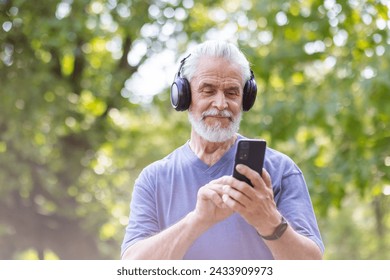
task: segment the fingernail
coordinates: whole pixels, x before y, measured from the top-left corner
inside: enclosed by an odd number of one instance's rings
[[[222,196],[222,200],[225,202],[228,200],[228,196],[229,195],[225,194]]]

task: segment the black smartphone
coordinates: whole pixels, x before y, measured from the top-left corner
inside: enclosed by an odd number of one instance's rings
[[[254,170],[258,172],[261,177],[263,167],[266,148],[266,141],[261,139],[239,139],[238,142],[235,156],[235,160],[233,170],[233,177],[239,180],[244,181],[253,187],[251,181],[243,175],[236,171],[236,164],[243,164]]]

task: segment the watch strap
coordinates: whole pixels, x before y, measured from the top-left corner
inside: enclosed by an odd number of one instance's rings
[[[264,235],[259,234],[263,239],[268,240],[276,240],[280,238],[284,233],[286,230],[288,226],[288,224],[284,217],[282,215],[281,219],[281,223],[278,225],[273,233],[273,234],[266,236],[262,236]]]

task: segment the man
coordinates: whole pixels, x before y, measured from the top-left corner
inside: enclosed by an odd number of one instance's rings
[[[256,85],[247,60],[237,47],[229,43],[216,41],[208,41],[197,46],[182,62],[171,91],[172,104],[178,110],[188,110],[189,118],[192,128],[189,141],[161,160],[150,165],[143,170],[135,183],[132,199],[129,222],[122,246],[122,259],[321,259],[324,249],[309,195],[302,173],[290,158],[274,150],[267,148],[262,176],[247,166],[237,165],[237,171],[249,179],[254,187],[232,177],[234,157],[237,140],[245,138],[238,133],[242,110],[249,110],[253,104],[256,93]]]

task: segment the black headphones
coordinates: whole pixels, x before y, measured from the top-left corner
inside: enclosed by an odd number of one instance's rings
[[[185,78],[181,77],[181,70],[186,60],[191,54],[181,60],[179,69],[171,86],[171,103],[174,109],[178,111],[184,111],[188,109],[190,105],[191,101],[191,91],[189,81]],[[253,72],[251,69],[251,76],[249,80],[245,84],[243,92],[243,111],[247,111],[251,109],[255,101],[257,93],[257,87]]]

